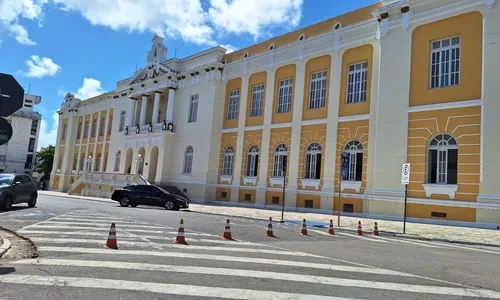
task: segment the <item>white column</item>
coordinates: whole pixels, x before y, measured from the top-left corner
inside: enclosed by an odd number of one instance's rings
[[[102,150],[101,163],[100,168],[101,172],[105,172],[105,154],[107,135],[108,130],[110,125],[111,116],[112,115],[108,113],[106,117],[104,137],[103,139]],[[110,113],[110,110],[109,111]]]
[[[146,123],[146,119],[147,103],[148,99],[147,95],[143,95],[142,98],[141,103],[140,120],[140,125],[145,125]]]
[[[80,142],[78,154],[77,163],[76,173],[78,176],[79,171],[81,171],[80,168],[81,157],[81,153],[83,142],[83,137],[85,125],[85,114],[82,119],[82,123],[81,130],[79,134],[80,134]]]
[[[75,122],[75,118],[73,116],[73,112],[71,112],[68,119],[68,126],[66,134],[65,143],[65,150],[63,155],[63,159],[61,169],[61,174],[69,175],[71,172],[68,167],[68,160],[71,158],[74,151],[73,146],[75,146],[71,142],[73,139],[73,126]]]
[[[126,125],[130,127],[133,127],[134,125],[134,120],[135,110],[136,100],[129,98],[129,104],[127,112],[127,116]]]
[[[60,141],[63,121],[63,118],[60,114],[59,118],[59,122],[57,134],[55,151],[54,156],[53,166],[52,169],[49,184],[49,188],[52,189],[55,175],[54,177],[53,175],[57,172],[57,166],[59,159],[58,160],[59,156]],[[58,189],[58,190],[62,190],[62,186],[60,183]]]
[[[158,123],[159,109],[160,103],[160,99],[161,93],[159,92],[155,92],[153,109],[152,118],[152,119],[151,123],[153,124]]]
[[[166,118],[167,122],[173,122],[173,114],[175,98],[175,89],[169,89],[168,96],[167,109],[166,114]]]
[[[91,171],[93,172],[95,168],[95,164],[97,163],[97,152],[98,138],[98,134],[96,136],[93,153],[92,163],[92,167]],[[97,133],[100,133],[99,132],[100,122],[102,113],[103,112],[99,111],[97,121],[98,119],[97,126]],[[103,156],[101,152],[101,158],[101,160]],[[96,172],[100,172],[99,168]],[[104,149],[102,147],[101,151]]]

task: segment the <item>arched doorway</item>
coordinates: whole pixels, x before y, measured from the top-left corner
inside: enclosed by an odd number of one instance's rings
[[[141,174],[143,174],[144,166],[145,152],[145,148],[143,147],[141,147],[138,152],[138,154],[136,158],[136,164],[137,166],[136,173]]]
[[[125,166],[124,172],[130,175],[132,170],[131,170],[133,155],[133,151],[130,147],[127,151],[126,157]]]
[[[149,169],[148,176],[147,180],[151,183],[154,183],[157,169],[158,155],[158,147],[154,146],[151,150],[151,153],[149,163]]]

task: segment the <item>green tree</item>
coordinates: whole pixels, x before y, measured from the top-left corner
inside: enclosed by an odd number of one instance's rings
[[[55,151],[55,147],[51,145],[47,147],[41,148],[37,155],[38,157],[38,162],[37,166],[36,171],[40,172],[44,172],[45,176],[50,176],[52,169],[54,159]]]

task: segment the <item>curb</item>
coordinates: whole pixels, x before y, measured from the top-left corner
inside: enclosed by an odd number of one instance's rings
[[[0,248],[0,259],[4,253],[5,254],[11,247],[11,243],[10,240],[3,238],[2,237],[2,242],[3,242],[2,246]]]
[[[39,193],[39,195],[50,196],[54,197],[69,198],[88,201],[101,202],[114,203],[117,202],[110,199],[104,199],[106,198],[99,199],[81,198],[77,196],[64,194],[51,194]],[[84,197],[86,197],[85,195]]]

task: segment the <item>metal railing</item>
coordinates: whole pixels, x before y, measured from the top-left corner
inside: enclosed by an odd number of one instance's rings
[[[164,131],[171,132],[175,132],[174,129],[174,123],[170,121],[164,121],[166,122],[162,122],[153,124],[148,124],[137,126],[126,126],[124,133],[127,136],[142,135],[152,133],[156,133]]]

